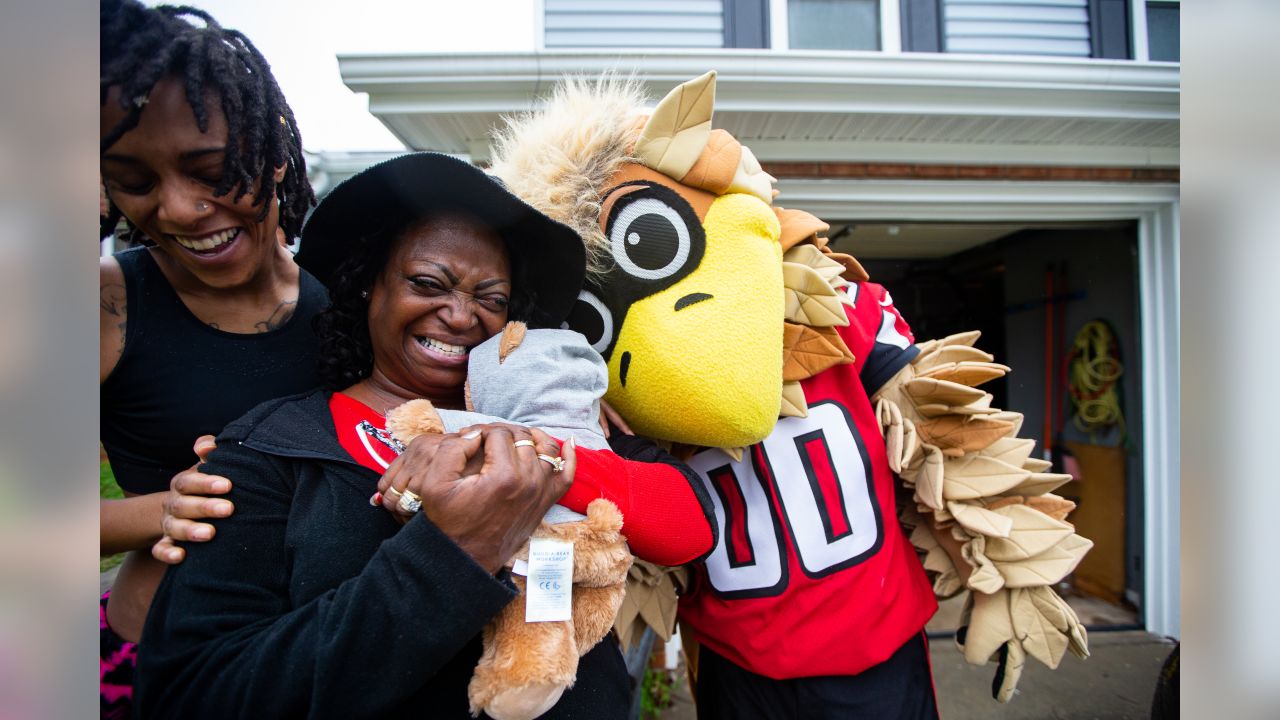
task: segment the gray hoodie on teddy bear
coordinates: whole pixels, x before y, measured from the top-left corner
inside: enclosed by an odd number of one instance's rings
[[[610,448],[599,426],[600,399],[607,388],[608,372],[605,362],[580,333],[557,329],[527,329],[520,344],[500,360],[500,348],[506,333],[499,334],[472,349],[468,365],[469,398],[476,412],[438,409],[445,431],[450,434],[475,423],[509,422],[538,428],[563,441],[573,436],[578,445],[596,450]],[[555,524],[585,517],[558,505],[552,507],[544,520]]]

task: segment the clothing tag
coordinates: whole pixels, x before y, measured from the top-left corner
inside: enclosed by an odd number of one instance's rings
[[[530,543],[526,592],[526,622],[563,621],[571,618],[571,594],[573,570],[573,543],[546,538],[532,538]]]

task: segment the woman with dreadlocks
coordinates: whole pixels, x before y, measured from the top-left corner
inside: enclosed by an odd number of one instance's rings
[[[217,498],[194,498],[187,509],[165,508],[174,475],[194,483],[190,491],[205,495],[228,491],[228,481],[187,471],[197,459],[191,445],[197,437],[213,433],[265,400],[317,386],[317,344],[310,321],[326,304],[325,289],[300,268],[278,238],[296,238],[314,196],[307,180],[297,125],[265,59],[242,33],[225,29],[205,13],[189,8],[145,7],[134,0],[102,0],[101,9],[101,171],[110,206],[102,221],[104,236],[123,220],[143,246],[101,259],[101,440],[125,498],[101,502],[101,553],[130,552],[101,607],[101,687],[103,716],[124,717],[130,709],[135,644],[165,566],[147,553],[173,518],[231,514],[231,503]],[[192,532],[211,536],[211,527],[199,523]],[[197,449],[204,454],[213,443],[203,439]]]

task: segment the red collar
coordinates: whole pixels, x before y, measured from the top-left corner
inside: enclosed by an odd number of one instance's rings
[[[385,428],[385,418],[363,403],[340,392],[333,392],[329,404],[340,445],[359,464],[381,474],[398,455]]]

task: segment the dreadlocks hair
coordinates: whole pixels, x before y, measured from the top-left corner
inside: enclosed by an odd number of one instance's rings
[[[227,123],[228,135],[221,180],[214,189],[215,197],[234,192],[233,202],[254,191],[253,203],[262,207],[259,219],[265,219],[273,193],[279,201],[279,225],[289,240],[298,237],[307,211],[316,201],[309,182],[297,123],[264,57],[242,33],[221,27],[207,12],[187,6],[146,7],[136,0],[100,0],[100,104],[106,106],[110,89],[119,88],[119,105],[128,115],[102,138],[100,152],[104,152],[137,125],[150,92],[159,81],[170,77],[184,82],[186,99],[202,132],[207,132],[209,120],[206,92],[216,94]],[[111,233],[123,216],[114,204],[101,220],[101,237]],[[274,178],[275,168],[287,166],[283,181],[277,185]]]
[[[395,246],[411,229],[433,221],[433,215],[407,211],[378,218],[377,226],[350,241],[344,250],[345,258],[325,282],[329,291],[330,305],[312,319],[319,346],[318,374],[325,388],[335,391],[344,390],[372,373],[373,352],[368,323],[369,302],[367,293],[385,268]],[[512,262],[512,291],[508,308],[508,319],[547,326],[547,315],[536,307],[535,299],[527,289],[530,285],[527,265]]]

